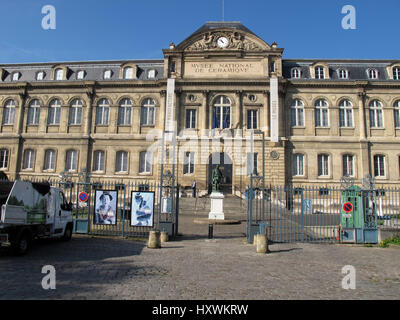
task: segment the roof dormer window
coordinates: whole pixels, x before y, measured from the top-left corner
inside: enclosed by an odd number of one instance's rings
[[[37,80],[39,81],[44,80],[45,75],[44,71],[39,71],[36,75],[36,80]]]
[[[54,79],[58,81],[60,81],[64,79],[64,70],[60,68],[59,68],[55,70],[55,74]]]
[[[77,73],[77,78],[78,80],[82,80],[85,76],[86,74],[84,70],[79,70]]]
[[[344,69],[338,69],[338,75],[339,79],[347,79],[349,78],[349,74],[348,70]]]
[[[110,79],[112,75],[112,71],[108,69],[109,70],[105,70],[103,75],[104,79]]]
[[[147,74],[149,80],[150,79],[154,79],[156,75],[156,70],[154,69],[150,69]]]
[[[294,79],[300,79],[301,77],[301,69],[299,68],[292,68],[291,71],[291,77]]]
[[[371,79],[378,79],[378,71],[375,69],[371,69],[373,68],[367,70],[368,78]]]
[[[315,78],[318,79],[325,79],[325,75],[324,68],[323,66],[316,66],[315,69]]]
[[[126,79],[133,79],[133,68],[131,67],[125,67],[123,73],[123,78]]]
[[[15,72],[13,73],[12,74],[12,81],[18,81],[20,78],[21,74],[19,72]]]
[[[400,80],[400,67],[394,67],[393,70],[393,79],[396,80]]]

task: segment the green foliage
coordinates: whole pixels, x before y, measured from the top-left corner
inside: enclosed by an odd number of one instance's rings
[[[391,245],[389,244],[400,245],[400,237],[391,237],[393,238],[386,239],[382,241],[379,243],[379,247],[383,248],[387,248]]]
[[[24,202],[21,200],[20,202],[15,196],[11,196],[8,202],[9,205],[24,206]]]

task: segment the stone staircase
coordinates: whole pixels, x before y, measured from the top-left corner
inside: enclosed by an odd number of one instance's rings
[[[179,200],[179,215],[190,215],[198,217],[208,217],[211,205],[211,201],[208,195],[203,197],[196,198],[186,197],[181,197]],[[233,195],[225,195],[223,207],[224,211],[225,218],[227,219],[232,218],[230,219],[246,220],[246,210],[247,206],[245,200]]]

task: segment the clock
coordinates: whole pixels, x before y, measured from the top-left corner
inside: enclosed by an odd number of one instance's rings
[[[228,46],[229,42],[229,40],[225,37],[221,37],[217,39],[217,43],[218,47],[222,48],[226,48]]]

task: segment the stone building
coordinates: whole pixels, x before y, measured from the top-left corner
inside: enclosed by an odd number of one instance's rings
[[[238,22],[208,22],[182,42],[163,50],[164,60],[146,60],[10,64],[0,65],[0,169],[11,178],[58,178],[60,172],[68,171],[76,178],[85,172],[89,173],[92,180],[129,181],[159,181],[161,160],[176,160],[175,170],[178,184],[189,187],[195,178],[200,191],[206,192],[209,187],[211,169],[217,162],[224,174],[225,192],[243,192],[249,180],[249,172],[261,174],[264,160],[266,184],[338,184],[344,174],[353,177],[357,183],[368,173],[381,184],[392,185],[400,183],[400,60],[318,60],[282,59],[283,50],[275,43],[269,44]],[[166,147],[162,156],[160,142],[163,130]],[[172,169],[170,161],[165,164],[165,169]],[[262,134],[265,140],[263,152]]]

